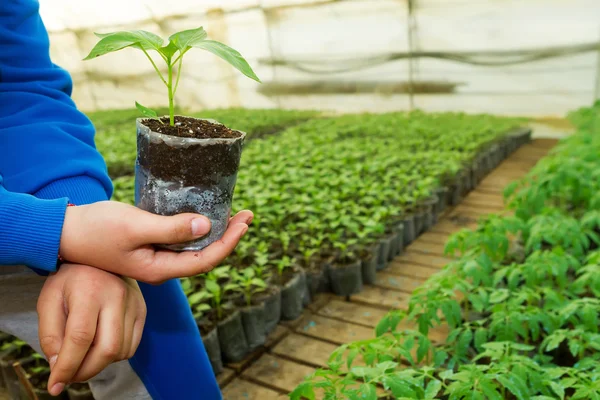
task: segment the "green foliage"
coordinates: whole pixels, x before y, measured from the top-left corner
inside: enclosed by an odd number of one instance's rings
[[[168,93],[170,125],[174,127],[174,97],[179,83],[184,55],[192,48],[202,49],[212,53],[224,60],[246,76],[258,82],[261,82],[252,69],[239,52],[219,42],[207,39],[207,34],[202,27],[178,32],[169,37],[169,42],[165,46],[162,38],[150,32],[141,30],[129,31],[122,31],[104,34],[95,34],[101,39],[84,59],[88,60],[127,48],[134,48],[142,51],[151,63],[159,77],[167,88]],[[165,78],[148,52],[154,50],[167,66],[167,77]],[[156,112],[136,102],[136,107],[145,117],[157,118]],[[173,72],[174,68],[178,69],[175,81],[173,79]]]
[[[413,292],[407,311],[392,311],[378,323],[373,339],[344,344],[332,354],[328,367],[306,378],[296,393],[308,398],[323,390],[327,393],[335,388],[338,398],[351,398],[361,384],[380,385],[389,397],[399,399],[445,398],[450,399],[600,399],[599,371],[600,329],[600,277],[600,166],[600,102],[593,107],[571,115],[579,127],[578,133],[564,140],[523,179],[508,186],[504,191],[515,216],[491,215],[481,220],[476,230],[464,230],[452,236],[445,247],[447,253],[461,256]],[[432,329],[445,329],[448,333],[443,341],[434,344],[426,338]],[[415,326],[417,330],[406,330],[405,326]]]

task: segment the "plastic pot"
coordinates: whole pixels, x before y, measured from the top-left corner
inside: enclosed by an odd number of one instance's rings
[[[426,210],[425,210],[421,208],[416,212],[415,211],[414,216],[415,234],[417,238],[421,233],[422,233],[425,222],[426,215]]]
[[[421,233],[428,231],[437,221],[437,214],[435,211],[435,207],[438,202],[438,199],[435,195],[425,200],[422,204],[425,209],[425,216],[423,222],[423,228]]]
[[[394,258],[402,253],[404,249],[404,226],[403,222],[401,222],[395,226],[394,230],[396,234],[395,243],[395,253],[394,255],[390,257],[390,261]]]
[[[406,246],[414,241],[416,237],[415,226],[414,215],[406,215],[403,221],[403,233],[404,237],[403,242],[404,246]]]
[[[213,370],[214,374],[217,375],[223,370],[223,364],[220,344],[218,332],[218,328],[213,327],[210,331],[202,336],[203,343],[205,348]]]
[[[281,288],[281,319],[286,320],[293,320],[297,318],[302,314],[303,308],[303,298],[306,288],[305,280],[304,276],[305,274],[304,270],[300,268],[296,268],[293,275]]]
[[[363,284],[374,284],[376,279],[377,266],[377,262],[379,254],[381,244],[377,243],[376,245],[372,246],[371,250],[367,256],[361,258],[361,264],[362,278]]]
[[[217,326],[218,332],[218,336],[223,360],[226,362],[236,362],[242,360],[249,351],[249,347],[245,335],[242,322],[241,313],[237,310],[236,310],[222,321],[218,322]]]
[[[331,288],[331,284],[329,274],[329,270],[331,265],[330,262],[324,262],[322,265],[322,273],[320,281],[317,289],[318,293],[329,293],[332,291]]]
[[[90,388],[87,383],[77,383],[67,386],[67,392],[69,400],[94,400],[94,398]]]
[[[392,236],[385,237],[379,240],[380,245],[378,257],[377,262],[377,272],[386,268],[388,262],[388,258],[392,242],[394,237]]]
[[[309,304],[315,296],[319,291],[319,288],[323,280],[323,276],[325,273],[323,266],[318,268],[306,271],[306,283],[307,291],[309,299]]]
[[[240,309],[244,331],[249,349],[253,350],[264,344],[266,340],[265,313],[264,304],[259,303],[261,304],[250,306],[246,306]]]
[[[279,287],[273,285],[266,288],[268,289],[255,297],[255,301],[263,303],[264,315],[265,333],[268,334],[274,330],[279,322],[281,317],[281,291]]]
[[[445,187],[440,187],[436,189],[435,193],[438,199],[438,200],[435,206],[435,211],[438,215],[442,213],[446,208],[447,202],[446,203],[448,189]]]
[[[353,263],[345,265],[339,265],[333,264],[329,270],[333,291],[336,295],[345,296],[349,296],[358,293],[362,290],[363,286],[361,262],[359,259]]]
[[[144,125],[147,119],[137,119],[137,151],[135,185],[135,205],[141,209],[160,215],[173,215],[186,212],[201,214],[209,218],[212,224],[210,233],[202,238],[182,244],[168,245],[160,245],[171,250],[200,250],[222,237],[226,229],[231,212],[232,198],[236,181],[245,133],[238,131],[232,131],[240,135],[235,138],[202,139],[171,136],[154,131]],[[219,125],[224,126],[212,120],[197,120]]]

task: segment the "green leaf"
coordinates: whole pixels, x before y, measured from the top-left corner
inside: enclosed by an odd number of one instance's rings
[[[474,344],[477,350],[482,350],[483,346],[487,341],[488,337],[488,332],[486,328],[480,327],[482,328],[478,328],[475,332],[474,339]]]
[[[509,291],[505,289],[499,289],[491,293],[489,300],[491,304],[492,302],[493,304],[501,302],[507,299],[509,295]]]
[[[303,398],[310,400],[315,400],[315,395],[312,383],[307,381],[299,384],[290,394],[290,400],[300,400]]]
[[[361,394],[360,399],[369,400],[377,400],[377,397],[376,388],[374,385],[365,383],[360,386],[360,390]]]
[[[204,49],[212,53],[221,58],[248,77],[260,83],[260,79],[256,76],[254,72],[247,62],[238,51],[235,50],[226,45],[216,41],[210,40],[204,40],[192,45],[192,47]]]
[[[214,281],[206,279],[205,283],[207,290],[208,290],[213,293],[217,293],[221,290],[220,286]]]
[[[155,111],[140,104],[136,101],[135,104],[136,108],[139,110],[142,115],[148,118],[158,118],[158,116],[156,112]]]
[[[101,39],[84,59],[87,60],[95,58],[99,56],[118,51],[128,47],[133,47],[146,50],[154,50],[159,51],[163,44],[163,40],[161,37],[149,32],[141,30],[137,30],[133,31],[121,31],[104,34],[95,33]]]
[[[515,375],[497,375],[496,379],[518,399],[521,400],[529,400],[529,394],[526,385],[523,380]]]
[[[440,390],[442,386],[442,382],[438,380],[432,380],[427,386],[425,390],[424,397],[426,399],[435,399]]]
[[[400,378],[396,375],[392,375],[390,376],[386,376],[383,380],[384,386],[388,388],[396,398],[402,398],[402,397],[414,399],[418,398],[416,392],[408,385],[406,381]]]
[[[487,379],[482,379],[479,383],[479,385],[482,391],[485,395],[488,400],[502,400],[502,396],[495,384],[490,381]]]
[[[350,370],[352,366],[352,364],[357,355],[358,355],[359,351],[357,348],[354,348],[350,350],[347,358],[347,368]]]
[[[186,30],[174,34],[169,37],[170,43],[178,49],[183,52],[194,46],[207,38],[207,34],[203,27],[199,27],[194,29]]]
[[[551,388],[554,392],[559,398],[559,399],[563,400],[565,395],[565,391],[563,385],[560,385],[562,384],[556,382],[550,381],[549,383]]]

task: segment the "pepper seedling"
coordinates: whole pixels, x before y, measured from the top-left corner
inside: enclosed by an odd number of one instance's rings
[[[159,36],[143,30],[123,31],[103,34],[95,33],[100,39],[84,60],[93,59],[97,57],[131,47],[142,51],[151,63],[154,69],[163,83],[167,87],[168,93],[170,125],[174,127],[174,97],[180,81],[183,57],[191,48],[198,48],[208,51],[221,58],[248,77],[258,82],[261,82],[252,69],[239,52],[228,46],[217,41],[207,39],[207,34],[203,27],[181,31],[170,36],[168,44],[164,46],[164,40]],[[151,56],[148,51],[156,51],[160,57],[167,64],[167,76],[166,79]],[[136,107],[146,118],[159,118],[155,111],[136,102]],[[175,67],[177,68],[177,74],[174,82],[173,76]]]

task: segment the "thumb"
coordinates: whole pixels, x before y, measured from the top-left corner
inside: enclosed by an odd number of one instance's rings
[[[62,345],[65,333],[66,317],[62,293],[54,291],[52,287],[47,287],[48,281],[39,296],[37,307],[38,317],[38,331],[40,344],[42,351],[48,360],[51,368],[53,368]]]
[[[204,236],[210,232],[211,226],[210,220],[202,215],[189,213],[172,216],[162,216],[139,210],[140,216],[130,221],[130,223],[135,224],[136,237],[131,238],[141,244],[174,244],[186,242]]]

